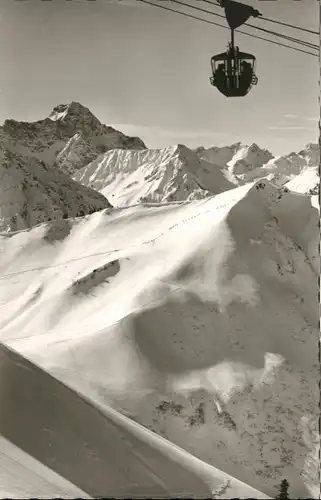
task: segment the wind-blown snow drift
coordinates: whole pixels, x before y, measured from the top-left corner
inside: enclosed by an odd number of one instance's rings
[[[93,400],[112,406],[208,463],[269,496],[274,496],[281,480],[287,476],[291,486],[290,495],[316,498],[318,494],[318,350],[318,213],[307,196],[284,191],[266,181],[253,183],[198,201],[161,205],[145,205],[99,212],[75,222],[65,238],[52,244],[47,236],[51,224],[43,224],[29,231],[0,236],[0,339]]]

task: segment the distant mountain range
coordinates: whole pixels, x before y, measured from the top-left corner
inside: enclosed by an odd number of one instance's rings
[[[277,157],[254,143],[249,146],[239,142],[225,147],[199,148],[192,150],[183,145],[176,145],[161,149],[148,149],[142,140],[136,137],[129,137],[111,127],[102,124],[87,108],[76,102],[56,106],[47,118],[31,123],[12,120],[6,120],[0,131],[0,230],[5,231],[23,229],[45,221],[85,215],[112,206],[126,206],[139,203],[161,203],[199,199],[217,194],[240,185],[266,178],[278,186],[286,186],[299,192],[317,194],[319,185],[318,168],[320,158],[319,145],[309,144],[300,152]]]

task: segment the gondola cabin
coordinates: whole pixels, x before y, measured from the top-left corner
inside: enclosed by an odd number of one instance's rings
[[[242,52],[241,53],[237,47],[233,50],[231,46],[227,52],[216,55],[211,58],[212,76],[210,79],[211,84],[217,88],[221,93],[227,97],[240,97],[244,96],[249,92],[253,85],[257,84],[258,80],[255,74],[255,66],[256,60],[254,56],[248,53]]]

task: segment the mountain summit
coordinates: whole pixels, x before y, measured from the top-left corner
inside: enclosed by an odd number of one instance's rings
[[[60,104],[54,107],[49,117],[52,121],[63,121],[75,119],[78,121],[83,118],[83,122],[88,121],[96,122],[97,126],[101,126],[100,122],[93,114],[89,109],[77,102],[73,101],[69,104]]]
[[[104,125],[93,115],[89,109],[76,102],[68,104],[61,104],[55,107],[46,119],[30,122],[11,120],[6,120],[0,130],[0,147],[7,149],[15,153],[30,157],[36,157],[50,165],[54,165],[69,174],[71,165],[65,153],[57,159],[59,154],[63,152],[68,144],[68,154],[73,153],[73,149],[76,143],[81,160],[76,165],[75,170],[84,166],[100,154],[114,148],[125,149],[146,149],[145,144],[139,138],[127,136],[111,127]],[[74,145],[70,148],[70,141]]]
[[[27,122],[7,119],[0,130],[0,231],[15,231],[31,227],[42,222],[86,215],[111,206],[108,200],[101,194],[72,180],[69,175],[96,159],[100,154],[112,149],[146,149],[145,145],[139,138],[129,137],[116,130],[101,123],[88,108],[75,101],[68,104],[61,104],[55,107],[47,118],[33,122]]]

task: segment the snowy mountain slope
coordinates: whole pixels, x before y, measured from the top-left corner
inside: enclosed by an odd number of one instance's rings
[[[147,149],[140,151],[126,150],[112,150],[101,156],[85,167],[74,174],[73,179],[85,186],[89,186],[110,198],[115,206],[126,206],[141,202],[167,202],[200,199],[212,194],[216,194],[235,187],[218,167],[198,158],[193,151],[181,145],[160,149]]]
[[[261,167],[274,157],[272,155],[269,151],[260,149],[257,144],[254,143],[250,146],[244,146],[240,147],[231,160],[227,164],[230,170],[236,175],[244,174],[256,168]]]
[[[234,174],[234,179],[241,185],[248,182],[257,181],[264,178],[271,181],[279,186],[284,185],[299,175],[308,167],[318,168],[320,161],[320,147],[316,144],[307,144],[306,148],[298,153],[293,152],[287,155],[274,157],[269,151],[260,148],[255,144],[248,146],[241,143],[237,143],[228,147],[198,148],[197,153],[200,158],[206,159],[212,163],[220,165],[223,169],[228,171]]]
[[[195,149],[195,151],[200,158],[211,163],[224,167],[232,160],[234,156],[242,146],[242,142],[238,142],[229,146],[218,147],[216,146],[208,148],[200,147]]]
[[[27,158],[37,158],[45,163],[70,175],[79,178],[78,170],[83,169],[82,176],[86,180],[85,171],[94,175],[94,170],[100,165],[95,182],[99,180],[98,184],[103,184],[108,196],[114,193],[117,204],[122,205],[142,200],[159,202],[198,198],[206,195],[198,184],[206,191],[216,194],[229,187],[222,178],[235,186],[265,178],[279,185],[283,185],[291,180],[306,167],[315,167],[319,165],[320,158],[319,145],[309,143],[303,151],[275,158],[270,152],[254,143],[249,146],[240,142],[225,147],[197,148],[194,152],[181,145],[175,148],[171,147],[161,150],[146,150],[146,146],[139,138],[129,137],[103,124],[88,109],[75,101],[66,105],[62,104],[55,107],[49,117],[32,123],[6,120],[0,131],[0,148],[7,150]],[[186,175],[182,173],[175,178],[175,170],[187,170]],[[178,162],[184,163],[183,169],[177,167]],[[167,187],[162,186],[170,175]],[[181,158],[170,158],[172,154]],[[168,160],[169,166],[164,165]],[[103,154],[110,151],[110,155]],[[101,174],[105,175],[104,181]],[[186,162],[184,156],[188,157]]]
[[[54,167],[58,167],[62,171],[71,175],[77,170],[82,168],[85,165],[97,158],[98,153],[91,143],[85,140],[80,132],[78,132],[68,141],[66,145],[58,154],[54,163]]]
[[[285,185],[289,181],[299,175],[308,166],[308,159],[296,153],[291,153],[288,155],[275,157],[262,166],[249,171],[238,177],[245,182],[250,182],[264,178],[270,180],[274,183],[279,186]]]
[[[317,343],[319,338],[317,296],[319,271],[318,250],[318,211],[312,206],[311,197],[284,191],[265,181],[242,186],[202,200],[161,205],[146,205],[101,211],[78,221],[54,247],[46,240],[51,224],[44,224],[32,230],[0,237],[0,339],[31,359],[92,400],[115,408],[211,465],[272,497],[284,476],[291,482],[290,495],[317,498],[319,490],[317,456],[318,385],[319,371]]]
[[[102,195],[73,181],[69,176],[57,170],[51,169],[43,162],[35,158],[30,159],[5,150],[0,151],[0,231],[15,231],[31,227],[39,223],[51,220],[58,220],[64,218],[81,216],[111,206],[107,199]]]
[[[6,120],[4,124],[0,129],[0,146],[22,156],[35,157],[51,165],[55,164],[63,170],[70,174],[70,162],[67,156],[78,154],[78,158],[74,168],[79,168],[83,166],[94,157],[109,149],[118,148],[142,149],[146,147],[142,141],[138,138],[129,137],[103,124],[91,113],[89,109],[76,102],[72,102],[66,105],[62,104],[55,107],[49,117],[35,122],[22,122],[14,120]],[[60,152],[60,157],[56,159]]]
[[[306,146],[303,150],[299,152],[299,155],[305,158],[308,166],[319,166],[320,164],[320,145],[318,144],[309,143]]]
[[[91,498],[78,488],[60,476],[8,441],[0,435],[0,498],[16,498],[23,499],[38,498],[47,499],[58,498]]]
[[[0,345],[1,399],[3,408],[0,417],[0,431],[7,440],[0,436],[1,463],[9,466],[11,474],[23,467],[28,470],[27,463],[38,461],[37,468],[33,467],[33,472],[39,474],[38,484],[33,481],[31,497],[41,495],[42,482],[49,481],[59,473],[62,485],[55,491],[64,497],[66,488],[63,477],[75,484],[73,491],[83,498],[93,497],[134,498],[138,495],[153,498],[211,497],[214,491],[223,493],[213,498],[229,498],[236,495],[240,498],[267,497],[218,470],[207,465],[109,408],[100,408],[85,400],[15,352]],[[14,450],[21,455],[19,462],[7,463],[3,458],[3,451],[8,458],[8,451]],[[6,486],[10,498],[15,490],[11,483],[5,486],[1,481],[1,487]],[[28,454],[21,452],[17,447],[24,449]],[[25,496],[28,482],[25,489],[21,488]],[[72,483],[68,489],[72,492]],[[25,432],[26,426],[30,432]]]
[[[261,149],[258,145],[254,143],[249,146],[240,142],[228,146],[218,147],[211,147],[207,149],[201,147],[196,149],[196,152],[199,157],[211,163],[217,164],[221,167],[227,168],[237,175],[246,173],[258,167],[261,167],[269,161],[273,159],[273,155],[266,149]]]
[[[117,206],[126,206],[141,202],[167,202],[197,199],[224,191],[246,183],[266,179],[272,181],[278,186],[282,186],[299,175],[307,168],[317,168],[308,166],[317,159],[315,151],[311,145],[307,146],[306,150],[281,157],[273,157],[269,151],[260,149],[256,144],[248,146],[237,143],[228,147],[204,149],[199,147],[195,152],[182,145],[172,146],[164,149],[126,150],[112,150],[100,156],[73,175],[73,179],[102,193]],[[79,158],[76,154],[68,157],[72,164],[66,167],[71,173]]]
[[[304,194],[318,194],[320,185],[319,169],[316,167],[307,167],[302,170],[300,174],[296,176],[290,181],[285,184],[287,188],[293,191]]]

